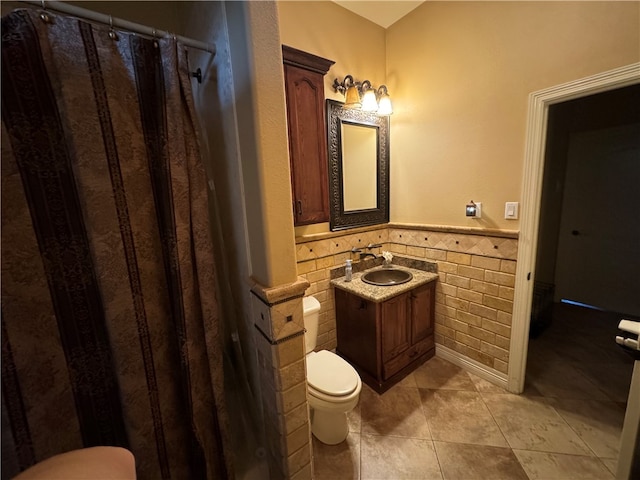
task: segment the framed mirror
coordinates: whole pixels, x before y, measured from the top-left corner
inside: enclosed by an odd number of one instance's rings
[[[326,103],[328,130],[329,179],[330,227],[332,231],[389,222],[389,117],[354,109],[343,108],[343,103],[328,99]]]

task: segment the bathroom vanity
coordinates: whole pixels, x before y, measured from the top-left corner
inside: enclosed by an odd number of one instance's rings
[[[337,353],[348,361],[358,372],[364,382],[379,393],[384,392],[434,355],[435,351],[434,333],[435,283],[438,274],[411,269],[404,269],[412,272],[414,278],[405,284],[390,286],[374,286],[365,284],[361,278],[362,274],[354,275],[352,282],[344,282],[343,278],[332,281],[335,289],[337,344]]]

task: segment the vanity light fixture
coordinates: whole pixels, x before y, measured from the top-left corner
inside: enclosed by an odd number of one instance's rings
[[[361,105],[359,89],[359,85],[355,83],[354,78],[350,75],[346,75],[341,83],[336,77],[333,84],[334,90],[343,94],[345,98],[344,108],[361,108]]]
[[[391,115],[393,112],[389,95],[386,85],[382,85],[376,90],[368,79],[361,82],[355,81],[351,75],[346,75],[341,83],[336,77],[333,84],[334,91],[342,93],[345,97],[344,108],[353,108],[382,115]]]
[[[361,84],[362,100],[362,110],[369,112],[376,112],[378,109],[378,105],[375,91],[372,87],[370,81],[366,80]]]
[[[380,115],[392,115],[393,111],[390,99],[386,85],[381,85],[378,89],[377,93],[378,99],[378,109],[377,113]]]

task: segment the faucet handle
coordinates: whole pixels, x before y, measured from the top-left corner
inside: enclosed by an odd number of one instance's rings
[[[358,247],[354,247],[351,249],[351,253],[362,253],[362,250],[357,248]]]
[[[382,244],[375,244],[369,243],[371,244],[367,245],[366,249],[370,250],[374,248],[377,248],[382,247]]]

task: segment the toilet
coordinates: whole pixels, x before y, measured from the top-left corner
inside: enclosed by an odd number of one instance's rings
[[[348,432],[347,412],[351,411],[357,405],[362,387],[361,379],[355,369],[341,357],[329,351],[325,350],[314,352],[317,342],[320,303],[314,296],[303,297],[306,355],[307,397],[311,410],[311,431],[316,438],[323,443],[333,445],[340,443],[346,439]]]

